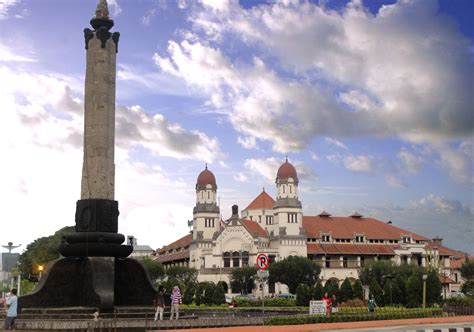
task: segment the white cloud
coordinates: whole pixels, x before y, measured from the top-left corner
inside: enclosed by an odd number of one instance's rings
[[[474,246],[474,223],[473,225],[474,216],[472,208],[468,207],[457,200],[453,200],[433,194],[429,194],[411,202],[408,206],[390,206],[370,208],[360,212],[365,215],[369,215],[382,220],[392,220],[395,226],[411,231],[430,238],[441,235],[444,245],[457,250],[462,250],[474,254],[473,250]]]
[[[18,3],[19,3],[19,0],[4,0],[0,1],[0,21],[3,20],[7,19],[9,16],[9,12],[10,8],[14,6]]]
[[[264,177],[268,182],[274,182],[276,178],[276,175],[278,168],[282,163],[281,161],[277,159],[273,157],[272,158],[262,159],[246,159],[244,166],[252,172]]]
[[[327,137],[326,136],[325,141],[328,143],[335,146],[340,148],[348,150],[347,149],[349,148],[346,145],[339,141],[339,140]]]
[[[405,170],[409,173],[416,174],[420,169],[423,162],[423,158],[420,156],[414,155],[404,149],[399,152],[397,156],[400,161],[401,159],[403,170]]]
[[[243,137],[238,136],[237,140],[240,145],[246,149],[252,149],[257,147],[257,143],[255,137],[251,136],[251,137]]]
[[[17,54],[19,53],[13,51],[8,47],[6,45],[0,44],[0,62],[34,62],[38,61],[33,57],[35,56],[29,56],[22,54]]]
[[[234,180],[240,182],[247,182],[248,180],[248,178],[244,173],[240,172],[235,175],[234,176]]]
[[[217,13],[228,12],[231,5],[231,0],[198,0],[201,4]]]
[[[455,182],[470,186],[474,185],[474,143],[471,141],[462,141],[455,149],[446,144],[440,144],[435,146],[435,148],[439,154],[440,159],[439,163],[448,173],[451,179]]]
[[[359,156],[348,156],[344,158],[343,163],[346,168],[347,169],[354,172],[371,172],[374,170],[373,167],[372,157],[368,156],[361,155]]]
[[[406,187],[406,186],[400,179],[393,175],[389,174],[388,173],[385,177],[386,181],[391,187],[398,188]]]
[[[153,8],[148,11],[147,12],[142,18],[142,24],[147,25],[149,25],[152,19],[156,14],[156,8]]]
[[[261,159],[246,159],[244,166],[248,169],[253,173],[265,178],[269,182],[274,183],[275,181],[278,169],[285,161],[272,157],[271,158]],[[310,167],[300,161],[290,161],[293,165],[297,171],[297,174],[300,181],[303,179],[309,180],[313,180],[318,178],[318,177],[314,170]]]
[[[0,150],[6,157],[0,167],[0,200],[9,203],[2,208],[3,216],[12,221],[8,233],[0,233],[0,242],[16,241],[17,237],[29,242],[40,236],[50,235],[61,227],[74,224],[75,201],[80,198],[80,187],[82,163],[83,119],[83,104],[72,87],[77,79],[52,73],[45,75],[33,71],[0,66],[0,104],[3,110],[0,125]],[[193,205],[194,194],[179,177],[167,175],[163,170],[154,166],[150,160],[140,161],[141,157],[131,153],[131,147],[148,150],[154,154],[182,159],[212,160],[220,154],[218,141],[198,131],[185,129],[178,124],[170,122],[161,114],[150,115],[138,106],[127,107],[118,105],[116,109],[116,199],[120,201],[121,218],[119,223],[121,232],[137,236],[141,242],[156,246],[162,245],[169,240],[163,230],[184,235],[186,231],[186,220],[192,217],[192,211],[184,207]],[[56,205],[54,209],[46,209],[52,202]],[[161,222],[167,223],[162,228]]]
[[[111,17],[114,18],[118,16],[119,16],[122,11],[122,9],[117,0],[108,0],[108,5],[110,12]]]
[[[474,100],[470,89],[474,84],[474,66],[472,65],[469,40],[462,35],[447,17],[438,14],[436,0],[418,1],[407,0],[383,6],[375,16],[361,4],[350,3],[340,11],[330,10],[309,2],[296,4],[279,2],[245,9],[234,5],[229,12],[195,11],[191,19],[196,31],[202,31],[218,45],[209,48],[195,35],[189,46],[210,54],[217,53],[220,59],[226,58],[224,41],[245,42],[257,60],[252,69],[244,66],[234,67],[228,65],[229,61],[211,61],[239,81],[239,86],[232,80],[218,79],[220,86],[212,91],[221,93],[235,106],[231,115],[233,125],[239,131],[273,143],[276,151],[291,151],[303,149],[315,136],[345,137],[364,136],[387,137],[396,136],[412,142],[423,142],[464,138],[472,135],[472,107]],[[195,57],[187,57],[183,63],[182,53],[170,48],[170,58],[161,58],[165,65],[191,84],[209,86],[209,75],[215,72],[215,66],[205,67]],[[265,59],[257,59],[262,50],[272,58],[276,54],[283,66],[272,71],[265,68]],[[202,83],[197,82],[194,74],[190,79],[186,79],[187,67],[200,67]],[[291,81],[283,73],[288,70],[294,70]],[[225,86],[233,92],[228,95]]]

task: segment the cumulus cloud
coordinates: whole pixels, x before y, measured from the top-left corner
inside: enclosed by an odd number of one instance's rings
[[[360,211],[365,215],[369,215],[382,220],[392,220],[394,225],[427,237],[432,238],[436,236],[440,236],[444,239],[443,244],[453,249],[466,251],[474,255],[474,225],[472,221],[474,218],[474,211],[468,206],[464,205],[457,200],[453,200],[434,194],[431,194],[412,201],[407,205],[390,206],[382,206],[363,209]]]
[[[402,163],[403,170],[405,170],[409,173],[415,174],[419,171],[423,161],[422,157],[409,152],[406,150],[402,150],[398,153],[397,157]]]
[[[462,184],[471,186],[474,185],[474,143],[471,141],[464,141],[454,147],[454,148],[446,144],[436,145],[435,149],[439,152],[439,164],[445,169],[446,169],[451,179],[455,182]]]
[[[2,0],[0,3],[0,21],[3,20],[7,19],[9,16],[9,11],[11,8],[12,7],[18,3],[19,3],[19,0]]]
[[[284,161],[271,157],[272,158],[260,159],[247,159],[244,164],[247,169],[253,173],[265,178],[269,182],[275,182],[276,176],[278,169],[283,163]],[[290,161],[293,165],[297,171],[297,173],[299,180],[306,179],[308,180],[311,179],[313,180],[318,178],[318,177],[314,170],[310,167],[304,163],[300,161]]]
[[[136,105],[130,107],[118,106],[116,114],[116,128],[117,144],[128,147],[138,145],[147,149],[156,155],[167,156],[182,159],[194,159],[212,162],[219,154],[219,144],[217,138],[211,138],[202,132],[195,130],[190,131],[186,130],[176,123],[171,123],[161,114],[147,114],[142,107]]]
[[[275,151],[294,151],[303,149],[316,136],[341,137],[373,136],[378,137],[395,136],[413,142],[458,139],[472,135],[472,114],[474,73],[468,41],[448,18],[437,14],[437,3],[433,0],[423,1],[403,1],[384,6],[374,15],[360,3],[351,2],[338,12],[316,4],[286,1],[245,8],[234,5],[218,11],[195,10],[191,18],[196,32],[203,31],[207,39],[214,41],[212,47],[196,33],[189,34],[180,42],[170,41],[168,54],[155,54],[155,61],[162,70],[182,78],[189,84],[200,87],[216,100],[227,100],[233,107],[229,110],[231,121],[237,131],[271,142]],[[225,47],[227,40],[247,45],[254,58],[253,64],[232,65]],[[270,69],[265,54],[276,55],[280,62]],[[292,71],[291,75],[284,75],[288,70]]]
[[[3,207],[2,213],[14,221],[8,234],[0,233],[2,243],[13,240],[6,235],[22,234],[22,238],[31,241],[40,236],[46,236],[66,225],[74,225],[75,201],[80,198],[80,188],[82,161],[83,121],[83,104],[78,91],[73,89],[76,79],[54,73],[44,74],[0,65],[0,104],[3,110],[0,125],[0,149],[8,158],[2,161],[0,176],[0,199],[9,203]],[[186,232],[186,223],[179,222],[191,217],[192,211],[183,207],[193,205],[194,195],[180,177],[171,176],[148,160],[146,164],[131,150],[135,149],[147,150],[157,155],[183,159],[213,160],[219,153],[218,141],[199,131],[185,129],[177,123],[170,122],[161,114],[149,114],[139,106],[126,107],[118,105],[116,109],[116,197],[120,202],[121,218],[120,231],[138,236],[143,243],[156,244],[158,239],[163,244],[168,240],[155,235],[157,229],[163,229],[161,223],[168,223],[168,230],[181,234]],[[58,206],[43,216],[44,207],[50,205],[52,200]],[[43,221],[39,223],[30,223],[38,218]],[[137,222],[143,226],[143,230],[136,226]],[[136,218],[147,216],[146,220]]]
[[[372,158],[369,156],[359,155],[361,156],[348,156],[344,158],[343,163],[346,168],[347,169],[354,172],[371,172],[373,171],[373,167]]]
[[[252,149],[257,147],[257,143],[255,137],[251,136],[252,137],[240,137],[240,135],[237,139],[239,144],[246,149]]]
[[[5,45],[1,44],[0,45],[0,62],[36,62],[37,60],[32,55],[30,56],[22,54],[21,55],[11,49]]]

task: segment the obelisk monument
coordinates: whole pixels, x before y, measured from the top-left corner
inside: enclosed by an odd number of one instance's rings
[[[112,311],[115,306],[151,305],[155,292],[147,273],[142,264],[132,259],[126,258],[133,250],[132,245],[122,245],[125,239],[124,235],[118,233],[118,202],[114,200],[115,176],[114,154],[115,130],[116,59],[120,34],[109,30],[115,25],[110,18],[106,0],[100,0],[95,13],[90,23],[94,30],[88,28],[84,29],[85,46],[87,56],[84,105],[84,152],[81,187],[81,199],[76,203],[75,224],[75,233],[66,236],[59,248],[61,255],[65,257],[52,262],[34,292],[19,299],[20,307],[94,307],[104,311]]]

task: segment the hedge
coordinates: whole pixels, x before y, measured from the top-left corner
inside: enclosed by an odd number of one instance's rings
[[[283,316],[269,317],[264,320],[264,325],[290,325],[311,324],[320,323],[343,322],[365,321],[378,320],[388,320],[401,319],[418,318],[435,317],[443,315],[442,309],[436,308],[429,308],[427,309],[411,309],[388,312],[370,314],[366,312],[363,314],[358,314],[354,315],[341,313],[336,315],[331,315],[327,316],[323,315],[303,315]]]

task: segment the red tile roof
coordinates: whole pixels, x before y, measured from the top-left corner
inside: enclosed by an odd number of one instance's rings
[[[163,263],[171,261],[177,261],[182,260],[189,259],[190,255],[189,253],[189,249],[185,249],[187,250],[182,250],[178,252],[174,252],[170,254],[167,254],[155,257],[155,259],[153,260]]]
[[[268,237],[268,233],[257,223],[254,221],[242,219],[240,221],[241,223],[252,236],[257,237]]]
[[[402,235],[408,235],[412,236],[414,240],[428,240],[427,238],[372,218],[358,217],[359,218],[347,217],[336,217],[304,216],[303,219],[303,227],[305,230],[308,238],[319,238],[321,233],[327,233],[331,234],[332,238],[349,239],[354,238],[355,234],[364,234],[367,239],[385,239],[400,240]]]
[[[309,254],[356,254],[375,255],[379,254],[386,255],[394,255],[394,247],[386,245],[380,244],[373,244],[369,245],[365,244],[340,244],[338,243],[334,244],[330,243],[326,244],[312,243],[307,244],[307,250]]]
[[[257,196],[244,210],[263,209],[273,209],[275,202],[275,200],[268,194],[263,190],[262,193]]]
[[[449,276],[439,275],[440,282],[443,284],[448,284],[455,283],[455,281],[449,277],[447,277]]]
[[[191,233],[187,235],[170,244],[163,247],[157,250],[157,254],[163,254],[170,250],[176,250],[174,249],[184,248],[188,247],[192,240],[192,235]]]

